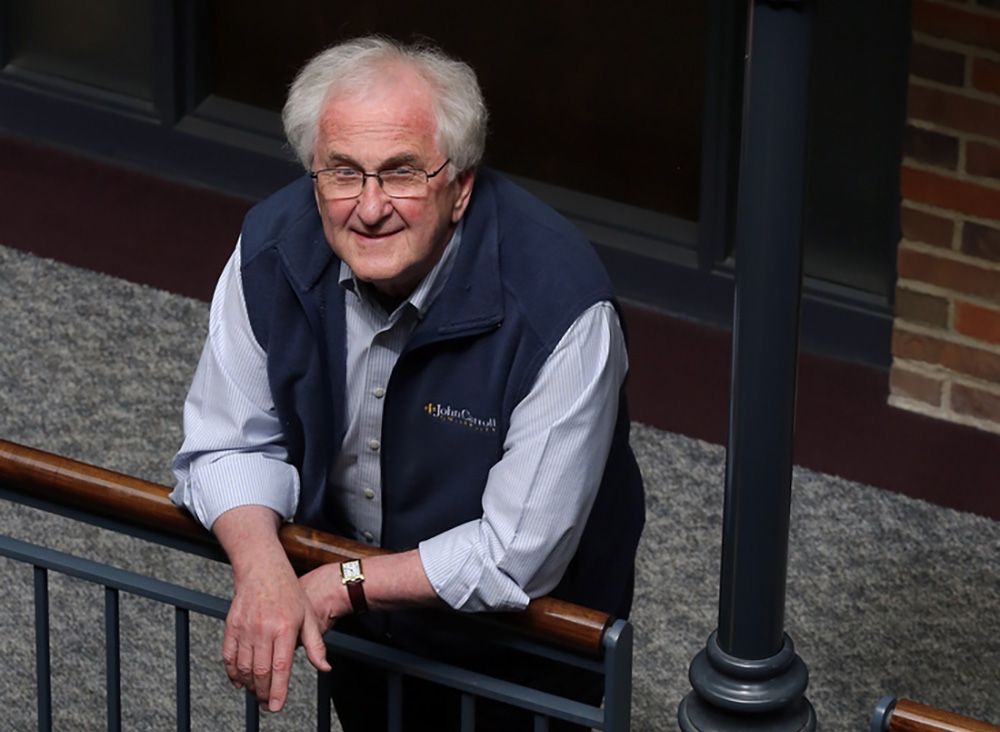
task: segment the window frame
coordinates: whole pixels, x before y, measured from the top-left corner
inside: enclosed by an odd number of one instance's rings
[[[198,0],[153,0],[153,103],[10,67],[7,16],[9,0],[0,0],[0,132],[154,171],[159,175],[258,200],[303,174],[286,147],[278,114],[210,94],[209,5]],[[733,262],[732,254],[742,106],[742,65],[747,6],[722,0],[709,0],[699,221],[690,221],[534,180],[515,179],[573,221],[595,245],[623,300],[724,328],[730,327],[732,315]],[[892,300],[806,276],[803,288],[802,347],[813,352],[883,368],[889,367]]]

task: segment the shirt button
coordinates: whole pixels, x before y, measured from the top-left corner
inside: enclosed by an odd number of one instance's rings
[[[363,534],[363,535],[366,540],[366,541],[371,542],[374,540],[374,536],[371,532],[367,531],[366,530]]]
[[[364,491],[364,494],[367,499],[373,499],[375,496],[375,491],[369,488]]]
[[[385,389],[382,387],[376,387],[372,392],[375,397],[381,399],[385,394]]]
[[[380,448],[380,444],[379,440],[375,439],[371,439],[369,443],[368,442],[369,446],[372,450],[377,450]]]

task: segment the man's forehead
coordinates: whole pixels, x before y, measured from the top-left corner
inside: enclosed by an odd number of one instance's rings
[[[437,159],[440,153],[435,134],[436,124],[419,115],[393,120],[383,120],[376,115],[359,120],[348,115],[341,117],[334,112],[320,128],[316,151],[318,158],[329,163],[364,164],[357,167],[374,165],[420,167]]]
[[[425,128],[429,124],[436,127],[436,118],[433,96],[426,84],[414,85],[388,81],[358,90],[334,91],[324,100],[320,115],[320,126],[350,127],[358,124],[384,128],[388,133],[395,128],[403,130],[407,128]]]
[[[325,100],[319,122],[318,156],[326,162],[356,163],[359,156],[368,164],[412,165],[431,162],[428,158],[436,158],[438,154],[436,139],[437,122],[430,91],[426,83],[410,84],[405,76],[392,75],[365,89],[335,91]]]

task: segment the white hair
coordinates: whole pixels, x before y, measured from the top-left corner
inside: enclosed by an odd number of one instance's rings
[[[406,44],[381,36],[368,36],[342,42],[319,53],[300,70],[292,84],[282,115],[286,137],[299,160],[308,172],[312,169],[321,113],[326,100],[333,95],[363,90],[371,85],[388,64],[405,63],[415,69],[431,88],[434,96],[432,101],[437,124],[436,143],[452,164],[451,176],[476,167],[482,157],[485,146],[488,113],[475,73],[468,64],[448,56],[435,46],[425,42]]]

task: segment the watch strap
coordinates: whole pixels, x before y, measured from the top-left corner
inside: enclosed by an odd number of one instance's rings
[[[362,614],[368,611],[368,606],[363,587],[364,577],[363,570],[360,559],[340,563],[342,582],[346,587],[351,605],[355,614]]]
[[[367,612],[368,608],[362,580],[357,580],[346,583],[346,587],[353,610],[355,614],[362,614]]]

